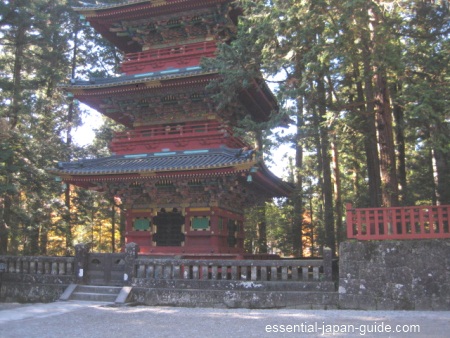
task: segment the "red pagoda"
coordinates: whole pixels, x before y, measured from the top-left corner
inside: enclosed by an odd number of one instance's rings
[[[240,10],[229,0],[137,0],[118,4],[75,8],[86,21],[104,37],[123,51],[122,76],[84,81],[74,79],[63,87],[68,94],[127,127],[128,131],[116,133],[110,146],[114,156],[61,163],[50,171],[70,184],[120,197],[126,208],[126,243],[136,242],[144,254],[188,256],[195,255],[210,256],[233,255],[239,258],[244,252],[244,209],[277,196],[287,196],[292,190],[291,186],[274,176],[243,140],[233,135],[233,128],[239,119],[249,114],[255,121],[265,121],[278,105],[265,83],[254,83],[251,88],[241,92],[233,110],[218,110],[205,86],[219,77],[217,72],[203,69],[200,65],[201,57],[214,57],[217,44],[229,40],[234,34]]]

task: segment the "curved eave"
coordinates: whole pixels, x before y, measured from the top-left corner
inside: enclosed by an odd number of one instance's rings
[[[290,184],[284,181],[275,175],[266,167],[264,163],[260,162],[258,168],[259,166],[259,170],[254,174],[254,181],[261,186],[264,190],[269,191],[272,197],[290,197],[295,188]]]
[[[244,104],[253,114],[259,121],[265,121],[269,120],[272,113],[277,113],[279,109],[277,101],[275,97],[265,82],[258,83],[255,79],[252,86],[248,88],[243,90],[240,94],[240,99]]]
[[[254,163],[252,161],[232,166],[211,166],[207,168],[177,168],[162,170],[158,170],[154,171],[150,170],[133,171],[125,172],[115,172],[107,173],[107,172],[83,174],[78,174],[57,170],[48,170],[48,172],[57,176],[60,176],[65,182],[88,187],[94,185],[94,182],[117,182],[143,180],[177,179],[196,178],[202,178],[234,175],[248,172]]]
[[[73,7],[73,10],[79,12],[83,14],[88,14],[95,15],[90,12],[99,13],[100,13],[104,11],[109,11],[121,8],[125,8],[131,6],[136,6],[136,5],[155,2],[156,1],[147,0],[131,0],[133,1],[119,2],[121,3],[111,4],[103,4],[81,7]],[[161,1],[157,1],[156,2],[165,3],[168,1],[163,0]]]
[[[102,103],[102,97],[131,95],[132,96],[136,93],[150,93],[155,90],[165,90],[169,91],[173,88],[184,86],[205,86],[218,75],[215,71],[197,71],[188,73],[159,76],[147,76],[129,77],[121,79],[114,79],[110,81],[103,81],[99,83],[88,83],[87,81],[64,85],[58,87],[67,92],[71,92],[75,98],[101,113],[129,127],[133,126],[133,120],[128,116],[121,114],[108,113],[101,107]]]
[[[199,71],[183,72],[183,73],[167,75],[163,74],[155,76],[151,75],[139,74],[135,76],[125,76],[116,78],[102,79],[96,79],[92,81],[77,81],[72,84],[60,84],[58,87],[67,91],[77,91],[85,89],[88,90],[94,89],[113,88],[117,87],[143,85],[150,88],[159,87],[172,80],[196,78],[206,76],[217,75],[217,71],[213,70],[209,71],[197,70]]]
[[[236,175],[252,175],[252,181],[248,183],[262,191],[269,197],[289,197],[293,191],[293,187],[276,176],[260,161],[253,159],[249,159],[244,161],[224,163],[217,165],[199,166],[175,167],[153,170],[146,169],[138,170],[117,169],[109,170],[103,170],[65,169],[48,169],[47,171],[52,174],[61,177],[65,182],[83,185],[90,185],[96,182],[126,181],[144,179],[195,178]],[[256,172],[253,171],[257,168]]]
[[[115,18],[119,17],[123,19],[134,19],[137,17],[145,18],[150,14],[159,14],[170,11],[178,7],[180,10],[200,8],[207,6],[212,6],[219,3],[231,2],[231,0],[132,0],[113,4],[106,4],[81,7],[73,7],[73,10],[82,14],[89,18],[96,17],[104,19]]]
[[[108,29],[114,22],[121,21],[147,19],[178,12],[183,12],[189,10],[194,10],[207,7],[212,7],[221,3],[231,2],[228,0],[186,0],[136,0],[114,4],[108,4],[95,6],[77,7],[72,9],[85,17],[89,21],[90,25],[104,37],[123,51],[127,53],[141,51],[141,46],[136,43],[131,43],[129,37],[119,37]]]

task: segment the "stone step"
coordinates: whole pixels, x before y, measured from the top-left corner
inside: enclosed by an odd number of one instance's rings
[[[106,286],[119,287],[124,285],[123,280],[110,280],[112,281],[106,282],[104,281],[103,277],[99,278],[95,279],[97,278],[90,277],[89,281],[89,285],[96,286]]]
[[[81,285],[77,285],[72,291],[69,299],[72,300],[96,301],[105,302],[115,302],[122,288],[121,287],[103,286]]]
[[[60,297],[61,301],[75,300],[88,301],[93,301],[106,302],[118,304],[125,304],[128,300],[133,287],[128,286],[122,287],[102,286],[82,285],[70,284],[63,293]]]
[[[171,289],[159,288],[155,289],[149,288],[133,287],[132,298],[132,302],[153,306],[171,306],[194,307],[246,308],[288,308],[311,309],[336,309],[339,296],[337,292],[321,291],[322,292],[306,291],[262,291],[202,289]]]
[[[120,291],[123,288],[119,287],[112,286],[84,285],[77,285],[75,292],[100,293],[98,294],[112,294],[117,295]]]
[[[117,295],[105,294],[96,293],[78,292],[74,292],[71,297],[70,300],[90,301],[109,302],[114,303],[117,297]]]

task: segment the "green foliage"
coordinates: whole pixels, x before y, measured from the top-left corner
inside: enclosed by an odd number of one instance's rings
[[[266,154],[277,145],[287,145],[296,152],[291,158],[288,179],[297,186],[292,200],[264,205],[269,247],[286,256],[300,253],[293,246],[293,238],[302,237],[302,254],[316,253],[319,246],[326,243],[330,225],[342,220],[342,206],[346,201],[362,207],[374,204],[374,196],[384,188],[374,175],[381,172],[380,166],[370,161],[379,156],[381,122],[374,119],[382,97],[398,115],[392,124],[396,132],[395,149],[386,150],[398,154],[394,165],[405,162],[405,175],[399,202],[410,204],[450,203],[450,77],[449,2],[424,1],[326,0],[315,1],[283,0],[262,1],[240,0],[245,16],[240,18],[236,38],[219,46],[217,58],[204,61],[204,66],[219,71],[223,78],[210,86],[220,109],[224,109],[239,123],[237,132],[253,141],[257,138],[263,139]],[[99,251],[110,247],[111,203],[108,198],[88,191],[73,190],[71,210],[62,201],[63,187],[45,172],[45,168],[53,167],[58,160],[109,155],[107,145],[116,126],[108,121],[98,130],[97,139],[91,147],[80,149],[68,141],[71,128],[81,123],[81,108],[75,103],[72,120],[68,118],[70,104],[57,89],[58,84],[69,81],[75,53],[74,76],[80,78],[114,76],[121,58],[117,50],[98,36],[91,27],[82,26],[68,5],[79,5],[78,1],[48,0],[0,2],[0,253],[63,254],[77,241],[93,241]],[[273,89],[279,103],[279,111],[267,123],[255,122],[235,104],[238,93],[255,84],[266,81]],[[253,210],[248,213],[248,249],[253,248],[261,210]],[[66,248],[62,238],[69,227],[73,227],[73,242]],[[331,148],[333,142],[339,161],[332,172]],[[289,122],[290,130],[273,128]],[[332,205],[325,200],[332,194]],[[400,150],[404,139],[404,156]]]
[[[64,187],[44,170],[53,166],[59,161],[69,159],[71,155],[87,156],[86,150],[77,149],[67,138],[73,127],[81,123],[78,104],[74,104],[73,117],[69,119],[70,104],[58,90],[58,84],[69,81],[73,54],[76,53],[74,75],[79,77],[102,76],[112,73],[120,59],[115,53],[115,49],[101,44],[96,51],[92,49],[94,42],[85,40],[91,37],[93,30],[88,27],[80,26],[77,15],[69,7],[76,4],[60,0],[38,0],[32,1],[11,1],[1,4],[0,9],[0,86],[0,253],[44,254],[50,252],[70,252],[71,248],[66,248],[58,238],[71,226],[70,212],[61,200]],[[95,74],[85,72],[86,69],[93,69]],[[89,63],[93,67],[84,67]]]
[[[406,174],[400,191],[401,203],[413,204],[450,203],[448,191],[450,166],[449,139],[449,53],[449,7],[447,2],[346,0],[302,1],[297,0],[261,2],[241,0],[246,18],[241,19],[237,39],[220,49],[218,57],[213,63],[223,76],[222,89],[233,88],[232,93],[236,93],[242,84],[248,83],[248,77],[259,76],[273,84],[280,104],[280,111],[289,116],[295,127],[293,133],[277,132],[274,139],[280,144],[290,143],[296,152],[291,162],[293,166],[289,179],[298,184],[303,210],[307,209],[304,183],[311,182],[314,214],[318,216],[317,224],[327,224],[324,209],[324,193],[329,187],[324,186],[324,158],[332,155],[324,152],[324,133],[332,136],[339,159],[333,177],[334,189],[339,189],[340,194],[334,191],[334,202],[342,207],[345,202],[351,202],[355,206],[370,206],[375,202],[373,194],[389,191],[373,174],[392,175],[373,161],[373,156],[385,156],[379,152],[384,142],[377,133],[384,127],[380,121],[369,122],[377,112],[380,97],[387,102],[390,109],[401,113],[391,125],[396,128],[396,145],[383,151],[399,153],[394,165],[406,164]],[[318,225],[319,238],[327,235],[322,227]],[[333,218],[338,219],[342,213],[335,209]],[[217,97],[226,103],[232,100],[228,97]],[[399,151],[404,138],[404,155]],[[298,166],[299,154],[303,154],[302,163]],[[386,82],[377,82],[375,75]],[[325,111],[319,114],[325,102]]]

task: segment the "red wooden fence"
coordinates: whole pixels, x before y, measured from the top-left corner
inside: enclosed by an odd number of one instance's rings
[[[430,206],[415,206],[401,207],[379,208],[353,208],[351,204],[346,204],[347,232],[347,237],[362,240],[414,239],[450,238],[450,232],[449,228],[450,220],[450,205]]]

